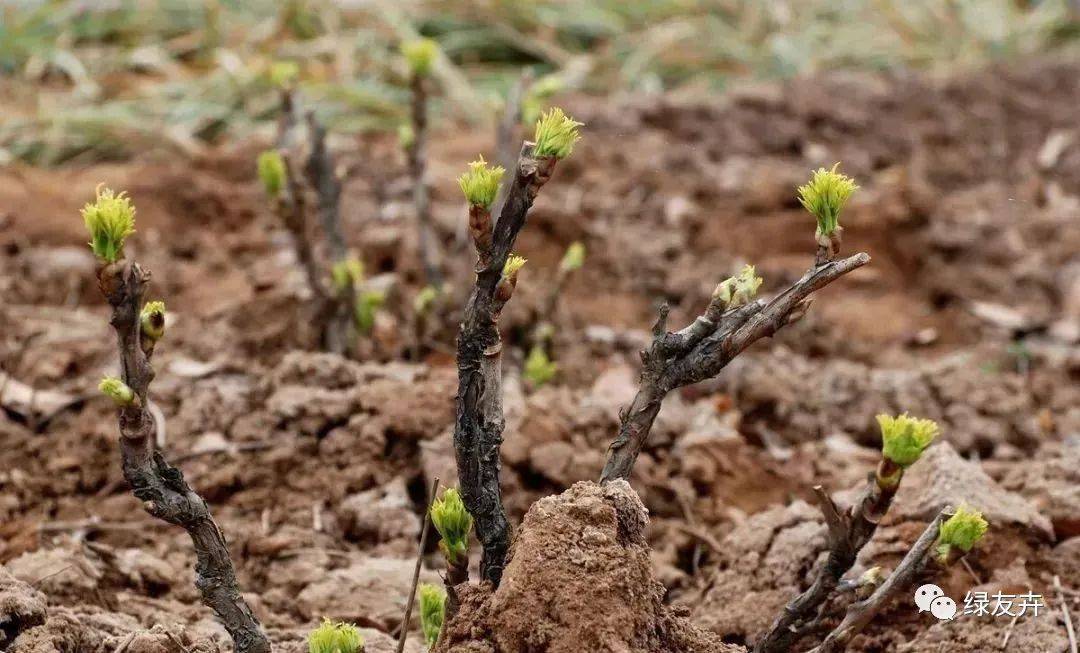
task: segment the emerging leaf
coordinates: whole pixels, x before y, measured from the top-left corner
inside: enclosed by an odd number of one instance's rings
[[[966,505],[961,505],[953,515],[940,526],[937,542],[937,552],[939,559],[947,559],[953,546],[966,553],[984,536],[988,529],[988,524],[981,512],[973,509]]]
[[[148,302],[144,305],[140,313],[140,320],[142,333],[153,340],[158,340],[164,335],[165,321],[165,305],[163,301],[157,300]]]
[[[278,197],[285,185],[286,179],[286,168],[281,153],[276,150],[267,150],[260,154],[257,160],[257,167],[258,175],[268,196],[273,197]]]
[[[535,344],[532,348],[525,361],[523,372],[525,377],[535,387],[539,387],[553,380],[557,373],[558,367],[557,363],[551,361],[543,346],[539,344]]]
[[[442,497],[434,500],[431,509],[431,519],[442,540],[439,545],[449,563],[456,564],[467,559],[469,536],[472,526],[472,517],[466,509],[457,488],[448,488],[443,492]]]
[[[744,305],[755,297],[758,289],[764,280],[757,276],[754,266],[748,264],[736,275],[727,279],[719,284],[714,291],[713,297],[722,300],[727,307],[732,308]]]
[[[510,279],[515,278],[519,271],[523,268],[527,261],[524,257],[515,254],[511,254],[507,259],[504,265],[502,276],[505,279]]]
[[[540,117],[544,103],[563,88],[563,81],[561,77],[555,74],[550,74],[542,77],[532,84],[522,100],[521,109],[521,119],[524,125],[534,124]]]
[[[291,86],[295,80],[299,77],[300,71],[300,66],[294,61],[285,60],[272,63],[269,70],[269,75],[271,82],[275,87],[284,88]]]
[[[882,431],[882,455],[902,468],[906,468],[916,462],[924,451],[939,434],[939,426],[932,420],[914,418],[905,413],[895,417],[883,414],[876,417]]]
[[[369,334],[372,330],[374,326],[376,313],[385,304],[385,293],[377,290],[369,290],[360,293],[356,300],[355,311],[355,317],[358,330],[363,334]]]
[[[420,315],[424,315],[428,313],[439,295],[439,289],[431,285],[427,285],[414,297],[413,307],[415,312]]]
[[[489,166],[481,156],[478,160],[470,163],[468,171],[461,176],[458,181],[467,201],[470,205],[489,209],[494,201],[498,192],[501,180],[505,171],[502,166]]]
[[[364,266],[361,260],[351,256],[350,258],[338,261],[332,266],[331,275],[335,288],[341,291],[357,288],[364,278]]]
[[[567,157],[572,153],[573,147],[580,138],[579,127],[584,125],[567,116],[561,108],[556,107],[551,109],[542,115],[536,124],[534,153],[535,157],[553,157],[557,159],[562,159]]]
[[[320,625],[308,635],[308,643],[309,653],[361,653],[363,646],[363,640],[358,628],[354,625],[341,622],[335,623],[325,617]]]
[[[407,123],[403,123],[398,126],[398,135],[399,143],[403,150],[409,150],[415,142],[415,133],[413,127]]]
[[[586,249],[583,243],[579,241],[574,241],[567,249],[560,263],[560,269],[569,272],[575,271],[579,269],[583,266],[586,255]]]
[[[446,597],[446,592],[443,588],[423,582],[419,587],[420,609],[420,615],[422,630],[429,649],[434,647],[438,639],[444,620]]]
[[[829,170],[821,168],[814,172],[811,180],[805,185],[798,187],[799,201],[817,219],[817,231],[819,235],[829,236],[834,233],[839,225],[838,220],[840,212],[850,197],[858,188],[853,179],[837,172],[839,162]]]
[[[113,263],[122,257],[124,242],[135,230],[135,208],[124,191],[118,194],[101,184],[97,187],[95,201],[84,206],[81,213],[91,238],[89,243],[95,255],[104,262]]]
[[[105,377],[99,384],[99,390],[104,394],[112,399],[119,406],[124,406],[131,405],[135,399],[134,391],[120,379],[115,377]]]
[[[438,52],[438,45],[434,40],[425,38],[404,42],[401,46],[401,51],[405,58],[411,71],[418,76],[423,77],[429,74]]]

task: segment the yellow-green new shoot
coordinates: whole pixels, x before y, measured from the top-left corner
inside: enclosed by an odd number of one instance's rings
[[[471,205],[489,209],[496,198],[505,169],[500,166],[489,166],[481,156],[479,160],[469,163],[469,170],[457,179],[467,201]]]
[[[142,333],[153,340],[158,340],[163,337],[165,325],[165,305],[163,301],[157,300],[148,302],[144,305],[140,313],[140,320]]]
[[[755,297],[763,279],[757,275],[754,265],[745,265],[737,275],[730,277],[719,284],[714,291],[713,297],[722,301],[727,307],[732,308],[746,304]]]
[[[401,46],[401,51],[405,58],[412,73],[420,77],[428,76],[438,52],[438,46],[434,40],[425,38],[404,42]]]
[[[433,501],[430,514],[433,524],[440,535],[442,539],[439,546],[450,565],[466,562],[469,540],[469,536],[472,526],[472,517],[466,509],[457,488],[448,488],[443,493],[441,498],[437,498]]]
[[[535,344],[532,348],[525,361],[523,372],[526,379],[535,387],[539,387],[553,380],[557,373],[558,367],[557,363],[551,361],[543,346],[539,344]]]
[[[439,289],[431,284],[423,288],[415,297],[413,303],[414,311],[419,315],[426,315],[431,309],[439,295]]]
[[[415,132],[412,126],[407,123],[403,123],[398,126],[397,132],[400,145],[403,150],[408,150],[415,144]]]
[[[355,311],[355,317],[358,330],[363,334],[369,334],[373,329],[375,322],[376,313],[385,304],[385,293],[377,290],[369,290],[360,293],[356,300]]]
[[[539,157],[553,157],[559,159],[566,158],[572,153],[573,147],[580,138],[579,127],[584,124],[567,117],[561,108],[555,107],[543,114],[537,122],[534,139],[534,156]]]
[[[134,391],[120,379],[115,377],[104,377],[98,385],[100,391],[111,399],[119,406],[131,405],[135,399]]]
[[[122,256],[125,239],[135,231],[135,208],[125,192],[116,193],[102,184],[97,187],[95,201],[85,205],[81,212],[86,227],[91,239],[89,243],[95,255],[104,262],[113,263]]]
[[[433,648],[437,641],[443,624],[445,612],[445,606],[447,595],[444,589],[435,585],[422,583],[419,587],[420,615],[422,630],[429,649]]]
[[[566,250],[563,257],[560,262],[559,268],[566,272],[570,272],[578,270],[583,266],[586,255],[586,249],[583,243],[579,241],[574,241]]]
[[[837,172],[838,163],[829,170],[821,168],[814,172],[811,180],[805,185],[798,187],[799,201],[817,219],[817,231],[819,235],[828,236],[834,233],[839,225],[838,218],[842,209],[850,197],[858,188],[853,179]]]
[[[946,561],[954,547],[965,553],[969,552],[973,547],[985,534],[988,529],[988,524],[981,512],[962,504],[952,516],[941,525],[938,536],[936,550],[939,560]]]
[[[332,266],[331,275],[334,287],[340,291],[348,290],[356,288],[363,281],[364,275],[364,267],[362,262],[358,259],[354,257],[338,261]]]
[[[895,417],[883,414],[876,417],[882,432],[882,456],[905,469],[916,462],[924,451],[939,434],[939,427],[933,420],[914,418],[905,413]]]
[[[276,150],[267,150],[260,154],[257,160],[257,169],[258,175],[268,196],[277,197],[284,188],[286,180],[286,167],[281,153]]]
[[[269,70],[269,75],[271,82],[275,87],[282,88],[286,88],[292,85],[295,80],[299,77],[300,71],[299,65],[293,61],[284,60],[272,63]]]
[[[556,93],[562,90],[564,84],[562,78],[553,74],[542,77],[532,84],[522,100],[521,119],[524,125],[534,124],[541,114],[544,104]]]
[[[308,643],[309,653],[358,653],[362,650],[363,640],[358,628],[354,625],[341,622],[336,623],[324,618],[320,626],[311,632],[308,637]]]
[[[512,253],[507,259],[504,265],[502,276],[505,279],[511,279],[515,278],[519,271],[523,268],[527,261],[527,259],[521,256]]]

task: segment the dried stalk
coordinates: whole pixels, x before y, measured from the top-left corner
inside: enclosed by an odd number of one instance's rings
[[[427,183],[428,92],[426,75],[414,72],[410,78],[411,98],[412,141],[406,149],[409,169],[413,184],[413,199],[416,213],[418,246],[418,251],[428,284],[438,288],[442,287],[443,279],[433,241],[433,230],[429,190]]]
[[[513,179],[493,226],[491,212],[476,205],[470,208],[470,232],[477,250],[476,281],[465,309],[457,344],[457,361],[459,376],[454,442],[461,494],[467,509],[474,519],[477,535],[483,547],[481,577],[497,586],[500,582],[509,543],[510,527],[502,504],[499,477],[500,464],[499,453],[504,425],[502,406],[501,353],[502,346],[497,323],[500,311],[513,292],[513,284],[501,283],[503,269],[538,192],[551,176],[557,159],[534,157],[532,143],[525,143],[521,150]]]
[[[429,499],[422,526],[418,548],[417,558],[408,598],[401,626],[401,630],[397,646],[396,653],[402,653],[405,646],[410,620],[423,563],[423,557],[426,545],[431,519],[430,515],[432,503],[435,499],[440,481],[439,477],[435,477],[431,485]]]
[[[828,553],[825,563],[817,569],[813,583],[807,590],[788,603],[767,632],[758,640],[753,653],[779,653],[790,650],[791,643],[805,630],[806,620],[813,618],[838,585],[841,579],[853,566],[859,553],[876,531],[878,524],[887,511],[898,488],[903,470],[886,458],[881,459],[878,473],[872,473],[863,492],[848,510],[841,511],[821,486],[815,486],[814,491],[828,527]]]
[[[185,529],[192,539],[197,558],[195,583],[201,594],[203,603],[214,611],[232,637],[237,653],[269,653],[271,646],[258,621],[241,595],[224,536],[213,519],[204,500],[187,485],[181,472],[169,464],[154,446],[156,423],[148,409],[148,389],[155,373],[150,361],[153,351],[153,341],[143,336],[140,320],[140,314],[150,273],[134,262],[121,258],[117,262],[103,265],[98,272],[99,287],[112,308],[111,323],[116,333],[121,363],[121,379],[133,392],[135,397],[132,402],[119,408],[120,442],[123,474],[146,511],[157,518]]]
[[[811,294],[870,261],[869,255],[860,253],[847,258],[823,263],[812,268],[801,278],[767,303],[756,301],[725,312],[725,306],[715,296],[704,313],[691,324],[679,332],[667,332],[666,327],[668,308],[664,306],[653,329],[653,342],[641,355],[643,367],[639,380],[639,390],[631,405],[621,413],[619,434],[609,448],[609,454],[600,482],[629,478],[637,457],[644,446],[663,399],[671,390],[713,377],[741,352],[761,338],[770,337],[784,326],[800,318],[809,307]]]
[[[947,516],[950,509],[946,508],[941,511],[927,527],[894,571],[868,598],[850,605],[841,623],[829,634],[821,645],[813,649],[808,653],[837,653],[845,649],[853,637],[861,631],[885,606],[896,594],[911,586],[916,578],[921,575],[932,559],[931,552],[938,537],[940,526]]]

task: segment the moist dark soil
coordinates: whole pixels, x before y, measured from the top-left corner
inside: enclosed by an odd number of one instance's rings
[[[1036,616],[935,620],[902,596],[851,645],[859,651],[989,651],[1010,634],[1009,650],[1058,652],[1067,647],[1061,604],[1080,610],[1080,64],[1039,59],[937,79],[919,75],[834,73],[777,84],[745,85],[698,101],[651,96],[624,103],[578,96],[564,104],[585,125],[583,141],[542,191],[517,247],[530,260],[503,318],[507,426],[502,454],[504,499],[515,525],[537,500],[598,477],[619,413],[635,391],[638,357],[661,300],[672,305],[671,325],[683,325],[703,308],[715,284],[746,262],[756,263],[766,296],[796,279],[813,261],[813,223],[794,198],[811,169],[837,162],[862,186],[844,214],[844,252],[868,251],[872,263],[820,293],[806,317],[743,354],[716,378],[668,398],[631,483],[648,515],[647,525],[604,559],[597,574],[625,555],[635,578],[586,583],[588,591],[642,589],[634,603],[603,602],[603,629],[580,614],[581,585],[566,582],[557,565],[532,570],[522,558],[522,577],[565,589],[566,600],[542,605],[520,586],[468,595],[477,628],[455,632],[462,651],[571,651],[680,651],[748,645],[806,582],[824,544],[824,525],[809,501],[815,483],[839,493],[860,484],[876,459],[875,413],[906,411],[941,422],[940,449],[913,468],[902,495],[856,567],[893,566],[940,506],[965,500],[985,510],[992,525],[989,539],[938,583],[959,602],[966,592],[1040,593],[1048,606]],[[199,160],[157,159],[47,170],[9,165],[0,175],[0,651],[209,651],[230,649],[226,633],[197,599],[187,535],[144,514],[121,477],[114,410],[95,385],[119,364],[78,210],[101,182],[130,192],[138,209],[137,230],[126,250],[154,274],[151,294],[169,305],[168,333],[157,349],[152,398],[164,418],[164,451],[208,502],[230,544],[242,588],[279,650],[304,651],[303,635],[324,616],[360,624],[372,651],[390,651],[401,620],[430,481],[456,479],[450,440],[456,384],[452,345],[473,263],[455,177],[480,152],[490,157],[494,131],[445,127],[432,142],[430,168],[436,225],[451,289],[434,323],[420,336],[410,307],[424,283],[416,249],[408,175],[394,139],[374,136],[332,142],[348,176],[341,206],[347,238],[389,300],[354,358],[317,352],[310,329],[310,296],[286,231],[276,220],[254,178],[254,157],[267,144],[239,143]],[[556,381],[536,389],[519,374],[534,326],[542,316],[555,323]],[[581,528],[550,514],[529,519],[570,529],[558,545],[533,532],[514,551],[609,542],[603,514]],[[571,277],[553,316],[538,315],[565,247],[578,239],[588,247],[586,266]],[[543,505],[620,503],[587,483]],[[850,597],[840,597],[801,651],[836,623]],[[425,556],[424,580],[439,583],[440,559],[433,542]],[[415,616],[409,650],[422,649]]]

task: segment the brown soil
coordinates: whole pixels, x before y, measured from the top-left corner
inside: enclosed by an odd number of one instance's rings
[[[566,109],[587,124],[585,139],[543,192],[518,245],[531,262],[505,314],[507,415],[503,481],[506,504],[520,530],[506,582],[497,592],[473,589],[443,648],[466,651],[710,651],[750,643],[785,600],[804,587],[823,541],[819,516],[804,501],[817,482],[837,492],[858,485],[874,461],[874,413],[906,410],[941,421],[946,444],[905,482],[909,491],[859,563],[894,565],[937,505],[966,499],[990,513],[994,536],[940,584],[956,598],[974,590],[1040,591],[1053,608],[1013,626],[1016,651],[1063,651],[1064,633],[1050,579],[1057,574],[1079,615],[1080,287],[1080,66],[1073,62],[1035,61],[939,81],[913,76],[833,74],[776,85],[748,86],[702,102],[648,97],[625,105],[578,97]],[[10,381],[0,381],[0,650],[21,651],[134,651],[211,651],[229,644],[191,585],[193,557],[186,535],[141,513],[119,471],[114,410],[94,391],[98,378],[116,368],[115,352],[77,211],[100,181],[132,192],[140,222],[128,250],[154,273],[153,293],[170,305],[169,334],[158,350],[153,397],[166,418],[166,451],[210,504],[230,542],[242,587],[279,650],[304,651],[303,636],[323,615],[364,626],[370,651],[388,650],[400,620],[431,477],[455,478],[449,441],[456,381],[451,356],[456,312],[449,308],[432,342],[413,355],[408,307],[420,284],[404,163],[390,138],[339,143],[344,163],[354,168],[342,204],[349,240],[391,297],[359,362],[309,351],[304,279],[253,178],[254,142],[198,161],[146,161],[53,170],[10,167],[0,172],[0,360]],[[633,486],[648,511],[647,527],[633,494],[574,483],[596,479],[622,407],[633,395],[639,349],[661,299],[673,305],[672,325],[691,319],[718,281],[743,261],[755,262],[769,293],[797,277],[812,258],[812,225],[792,193],[809,169],[838,160],[863,186],[846,213],[845,249],[870,252],[872,265],[821,293],[807,318],[738,358],[719,378],[669,398],[635,470]],[[1009,619],[936,623],[902,598],[852,646],[865,651],[984,651],[1003,638]],[[454,176],[492,140],[483,133],[457,132],[432,144],[434,203],[459,307],[472,262],[456,237],[462,216]],[[519,379],[522,349],[564,246],[578,238],[588,245],[588,263],[571,281],[555,315],[558,383],[534,390]],[[425,578],[436,582],[440,556],[430,548]]]

